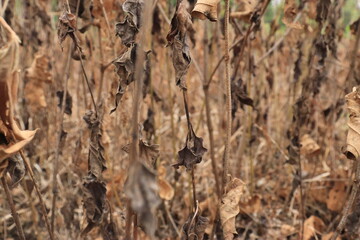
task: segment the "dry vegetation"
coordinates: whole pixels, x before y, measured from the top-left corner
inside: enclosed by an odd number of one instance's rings
[[[260,239],[341,240],[360,239],[360,198],[357,194],[360,180],[360,88],[356,87],[360,84],[360,25],[359,10],[345,0],[285,0],[278,6],[270,0],[70,0],[0,0],[0,219],[0,238],[11,240],[126,239],[182,239],[186,240],[225,239],[251,240]]]

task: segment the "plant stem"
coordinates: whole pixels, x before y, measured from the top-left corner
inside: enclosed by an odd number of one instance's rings
[[[65,67],[65,73],[63,91],[63,95],[61,108],[60,113],[60,124],[59,126],[57,142],[56,141],[55,157],[53,163],[53,175],[52,179],[53,185],[52,190],[53,196],[52,200],[51,217],[51,235],[54,235],[55,227],[55,214],[56,204],[58,192],[57,182],[57,178],[59,167],[59,163],[60,147],[63,129],[64,112],[65,112],[66,105],[67,91],[68,81],[70,73],[71,53],[73,47],[73,43],[71,43],[68,50],[66,66]]]
[[[24,234],[20,220],[13,201],[12,194],[6,181],[5,177],[1,177],[1,181],[5,191],[10,208],[11,212],[13,218],[19,235],[19,239],[21,240],[25,240],[26,239]]]
[[[229,170],[228,167],[230,155],[231,128],[232,123],[231,112],[231,89],[230,68],[229,45],[229,15],[230,9],[229,0],[225,0],[225,52],[224,56],[225,62],[225,74],[226,96],[226,111],[227,109],[226,117],[227,115],[226,122],[226,130],[225,151],[225,155],[223,159],[223,176],[222,180],[223,184],[222,188],[224,192],[227,181],[228,173]]]

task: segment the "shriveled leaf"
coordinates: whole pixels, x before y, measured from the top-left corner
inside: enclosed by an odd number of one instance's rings
[[[317,6],[317,12],[316,21],[320,23],[326,21],[328,15],[330,4],[331,6],[331,0],[319,0]]]
[[[177,5],[175,13],[171,21],[171,28],[166,38],[167,38],[168,44],[171,45],[175,37],[178,36],[179,41],[185,41],[186,34],[190,31],[192,31],[192,25],[191,16],[187,10],[186,7],[185,1],[179,1]]]
[[[316,233],[321,232],[325,229],[325,225],[323,221],[318,217],[314,216],[312,216],[305,220],[304,225],[304,234],[303,239],[306,240],[310,240],[314,238],[315,238]]]
[[[311,135],[306,134],[304,135],[303,135],[300,141],[301,146],[300,150],[301,154],[307,155],[308,156],[312,156],[318,154],[320,151],[320,146],[315,142],[316,141],[309,136]]]
[[[84,230],[82,231],[82,235],[85,235],[96,226],[98,226],[102,223],[104,216],[105,211],[106,213],[106,184],[95,176],[90,174],[84,179],[83,184],[83,196],[84,208],[86,212],[86,217],[88,224]]]
[[[129,47],[133,44],[135,43],[135,37],[136,35],[139,31],[135,24],[130,20],[131,19],[127,16],[123,22],[120,22],[116,24],[116,36],[119,36],[121,39],[123,44]]]
[[[139,154],[142,159],[145,159],[149,166],[152,166],[157,158],[159,157],[160,153],[159,149],[159,145],[155,144],[151,144],[153,145],[147,143],[141,139],[139,141]],[[127,153],[131,152],[130,151],[131,144],[128,144],[122,147],[123,152],[124,151]]]
[[[46,83],[51,83],[52,77],[50,70],[49,60],[48,57],[42,54],[37,54],[30,68],[27,69],[25,73],[26,83],[24,90],[24,93],[28,107],[32,113],[35,113],[47,106],[45,92],[44,88]]]
[[[239,179],[235,178],[227,184],[226,188],[226,192],[222,200],[220,208],[220,218],[225,240],[233,240],[233,234],[236,234],[235,219],[238,214],[240,210],[239,205],[240,199],[243,198],[246,193],[246,186],[244,182]]]
[[[198,18],[202,20],[203,20],[207,18],[211,21],[217,21],[217,7],[220,1],[221,0],[198,0],[195,5],[194,9],[193,9],[191,14],[193,18]]]
[[[187,74],[191,61],[191,59],[188,44],[184,41],[182,41],[176,36],[172,45],[172,50],[173,54],[172,57],[173,61],[173,65],[175,69],[176,79],[176,85],[177,85],[182,89],[186,90],[187,88],[186,84],[185,75]]]
[[[128,85],[134,81],[135,66],[137,46],[138,45],[134,44],[123,53],[120,57],[113,61],[113,63],[115,66],[115,70],[120,79],[119,80],[117,92],[115,98],[115,107],[111,110],[110,114],[116,111],[121,99],[125,92]],[[145,97],[146,93],[145,89],[147,89],[149,81],[150,75],[150,50],[146,54],[146,59],[145,59],[143,80],[144,82],[143,97]]]
[[[346,147],[345,155],[350,159],[353,160],[357,160],[360,154],[360,89],[359,87],[355,87],[352,92],[348,94],[345,96],[347,109],[349,114],[348,126],[349,128],[347,136]]]
[[[205,217],[198,215],[200,216],[193,216],[193,214],[189,216],[183,227],[184,237],[183,239],[186,240],[201,240],[204,238],[205,230],[207,226],[209,223],[209,219]]]
[[[303,29],[303,26],[298,22],[294,22],[298,12],[297,10],[297,6],[295,0],[285,0],[284,13],[284,17],[283,15],[282,21],[285,25],[291,28],[298,29]]]
[[[141,15],[143,8],[144,4],[144,0],[127,0],[123,3],[122,7],[124,11],[125,12],[131,16],[132,21],[138,29],[139,27],[140,29],[141,19]]]
[[[186,143],[183,149],[178,152],[179,162],[173,165],[176,169],[180,166],[185,166],[187,170],[191,170],[195,164],[197,164],[201,162],[202,161],[202,157],[207,150],[207,149],[203,147],[203,139],[196,136],[194,132],[192,126],[189,130],[186,140]]]
[[[64,113],[70,115],[72,114],[72,97],[68,91],[67,90],[65,104],[65,108]],[[63,97],[64,95],[64,91],[57,91],[56,94],[58,98],[58,107],[61,108],[62,108]]]
[[[89,111],[85,114],[84,119],[87,124],[88,124],[88,128],[91,130],[90,141],[90,147],[88,160],[88,164],[89,174],[93,174],[96,178],[101,179],[102,175],[102,173],[106,168],[105,163],[104,152],[104,148],[102,145],[101,140],[102,134],[101,125],[101,121],[98,116],[96,116],[95,112],[91,111]]]
[[[73,14],[66,11],[65,11],[60,15],[59,19],[58,30],[58,37],[61,45],[68,35],[69,36],[70,36],[74,42],[77,47],[78,44],[78,42],[77,38],[75,34],[76,28],[76,16]]]
[[[87,20],[91,19],[91,9],[93,4],[92,2],[94,1],[90,0],[69,0],[69,4],[71,12],[72,13],[76,15],[76,11],[79,1],[79,5],[78,10],[79,8],[78,15],[79,17],[85,20]]]
[[[175,193],[174,189],[169,183],[169,182],[164,179],[160,178],[158,180],[159,192],[159,197],[165,200],[169,200],[173,199]]]
[[[128,197],[131,201],[131,206],[133,210],[137,213],[140,224],[144,227],[144,231],[153,239],[155,231],[157,226],[155,214],[157,208],[160,203],[160,200],[158,196],[158,187],[156,179],[156,175],[149,169],[145,165],[138,161],[137,161],[130,167],[129,171],[128,178],[125,184],[125,192]]]
[[[15,33],[2,17],[0,17],[0,93],[0,163],[2,171],[0,173],[3,174],[8,164],[6,159],[13,156],[34,138],[36,131],[21,131],[14,118],[14,106],[17,101],[18,83],[18,77],[17,75],[19,59],[19,43],[20,41],[18,37]]]
[[[190,14],[187,11],[184,1],[180,1],[177,6],[175,14],[171,22],[171,29],[168,34],[167,37],[168,44],[172,47],[172,55],[173,65],[175,69],[176,79],[176,84],[182,89],[186,90],[186,82],[184,78],[189,68],[191,61],[190,53],[189,52],[189,48],[186,41],[187,37],[187,33],[192,27],[192,23]]]
[[[234,18],[238,18],[243,20],[245,21],[249,21],[252,14],[254,13],[259,2],[259,0],[240,0],[238,9],[234,12],[230,13],[230,17]]]

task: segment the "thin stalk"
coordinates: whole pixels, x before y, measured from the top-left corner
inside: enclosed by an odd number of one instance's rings
[[[132,123],[132,142],[130,152],[130,161],[129,168],[137,162],[139,158],[139,131],[138,127],[139,119],[139,113],[141,108],[140,103],[141,98],[142,99],[143,80],[144,70],[144,62],[146,58],[144,49],[146,48],[151,49],[151,37],[152,21],[150,20],[152,15],[152,1],[144,1],[144,7],[142,21],[142,30],[139,34],[139,48],[138,48],[135,66],[135,72],[134,76],[135,82],[135,95],[133,100]],[[126,234],[125,239],[131,239],[130,233],[131,233],[131,217],[128,213],[126,220]],[[128,208],[132,208],[129,200]]]
[[[195,165],[191,171],[192,188],[193,192],[193,207],[195,210],[197,203],[196,192],[195,177]]]
[[[223,184],[222,188],[224,193],[227,181],[227,177],[229,169],[228,163],[229,165],[230,152],[231,130],[232,121],[231,114],[231,90],[230,67],[229,44],[229,20],[230,4],[229,0],[225,0],[225,52],[224,56],[225,60],[225,74],[226,96],[226,111],[227,109],[226,117],[227,115],[226,122],[226,132],[225,151],[225,155],[223,159],[223,176],[222,180]]]
[[[63,130],[63,126],[64,114],[66,106],[67,91],[68,81],[70,73],[71,53],[73,47],[73,43],[71,43],[68,50],[66,66],[65,67],[65,73],[63,91],[63,95],[61,108],[60,113],[60,122],[57,141],[56,143],[55,156],[53,163],[53,175],[52,179],[53,185],[52,190],[53,196],[52,200],[51,217],[51,235],[54,235],[55,227],[55,214],[56,204],[58,193],[58,189],[57,178],[59,167],[59,160],[60,150],[61,138]]]
[[[205,20],[204,44],[204,76],[203,87],[205,98],[205,102],[206,120],[209,135],[210,149],[210,155],[212,167],[213,172],[215,180],[216,193],[219,200],[221,197],[221,189],[220,184],[217,167],[214,150],[214,145],[213,127],[211,115],[210,99],[209,94],[209,87],[205,86],[208,78],[208,54],[209,56],[208,47],[208,35],[207,37],[208,29],[208,24]]]
[[[20,220],[17,212],[15,206],[12,196],[12,194],[6,181],[5,177],[1,177],[1,181],[4,188],[7,199],[10,207],[11,213],[15,223],[17,231],[18,231],[19,237],[20,240],[24,240],[26,239],[24,234]]]
[[[49,235],[50,239],[53,240],[54,240],[54,237],[52,232],[47,214],[47,212],[44,201],[43,200],[42,195],[39,188],[34,176],[34,174],[31,165],[29,161],[25,156],[22,150],[19,150],[20,154],[23,159],[25,166],[27,170],[28,175],[30,176],[31,180],[32,181],[36,192],[38,196],[41,207],[41,209],[45,222]]]

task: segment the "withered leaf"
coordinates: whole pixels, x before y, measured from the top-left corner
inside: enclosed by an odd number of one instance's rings
[[[72,97],[68,91],[67,90],[65,104],[65,108],[64,113],[70,115],[72,114]],[[58,98],[59,102],[57,106],[60,108],[62,108],[62,104],[63,100],[64,91],[57,91],[56,94]]]
[[[144,159],[146,159],[149,164],[149,166],[152,166],[157,158],[158,158],[160,153],[159,149],[159,145],[155,144],[151,144],[153,145],[147,143],[141,139],[139,141],[139,156]],[[127,153],[131,152],[130,151],[131,144],[128,144],[122,147],[123,152],[124,151]]]
[[[189,68],[191,61],[189,50],[186,40],[187,32],[192,29],[192,23],[190,14],[187,11],[184,1],[180,1],[177,6],[176,11],[172,19],[171,24],[171,28],[167,36],[168,45],[172,46],[172,55],[173,65],[175,69],[176,79],[176,84],[182,89],[186,90],[186,82],[184,78]]]
[[[106,204],[106,186],[104,182],[100,180],[95,176],[90,174],[84,179],[83,184],[83,196],[84,208],[86,211],[86,216],[88,224],[84,230],[82,231],[82,235],[87,234],[92,228],[101,224],[103,220],[107,205]]]
[[[127,46],[128,47],[135,43],[135,37],[136,35],[139,31],[135,24],[130,19],[128,15],[123,22],[120,22],[116,24],[116,36],[119,36],[121,39],[123,44]]]
[[[158,187],[155,173],[152,172],[152,171],[139,161],[135,161],[130,167],[129,171],[128,178],[125,184],[125,192],[131,201],[131,206],[133,210],[137,213],[140,224],[144,227],[144,231],[153,239],[155,231],[157,226],[155,214],[157,208],[160,203],[160,200],[158,196]]]
[[[360,17],[359,19],[352,23],[350,26],[351,33],[354,35],[356,35],[356,34],[358,30],[358,28],[360,24]]]
[[[196,136],[194,132],[192,127],[190,127],[186,140],[186,143],[183,149],[178,152],[179,162],[175,164],[173,164],[173,167],[177,168],[180,166],[185,166],[187,170],[189,170],[193,169],[194,164],[198,164],[202,161],[202,157],[207,150],[207,149],[203,147],[203,139]]]
[[[140,28],[141,20],[141,15],[143,8],[144,4],[144,0],[126,0],[123,4],[122,6],[123,10],[131,16],[132,21],[137,28]]]
[[[18,83],[17,70],[19,69],[18,65],[19,61],[19,43],[20,41],[18,37],[15,33],[2,17],[0,17],[0,96],[0,175],[3,176],[8,165],[8,159],[13,156],[34,138],[36,131],[21,131],[14,118],[14,106],[17,101]]]
[[[330,4],[331,4],[331,0],[319,0],[317,6],[317,12],[316,21],[320,23],[324,22],[327,18],[329,10]]]
[[[78,46],[78,40],[75,34],[76,28],[76,16],[73,14],[66,11],[65,11],[60,15],[59,19],[58,30],[58,37],[61,45],[68,35],[69,36],[70,36],[75,44],[75,46]]]
[[[236,234],[235,222],[235,218],[240,211],[239,203],[241,199],[246,198],[247,189],[245,183],[239,179],[235,178],[228,183],[225,190],[225,195],[223,196],[220,208],[220,218],[225,240],[230,240],[234,239],[233,234]]]
[[[284,13],[284,15],[282,19],[282,22],[287,26],[294,29],[303,29],[303,26],[298,22],[294,22],[295,19],[297,15],[297,4],[296,6],[295,0],[285,0]]]
[[[143,124],[144,128],[144,131],[148,133],[150,136],[154,135],[155,131],[154,124],[155,126],[155,121],[154,117],[155,115],[154,111],[150,108],[149,107],[147,114],[147,118],[144,122]]]
[[[8,158],[8,165],[7,170],[9,173],[11,177],[11,186],[13,187],[19,183],[23,178],[25,175],[26,171],[24,162],[20,154],[18,153],[13,156]]]
[[[191,14],[193,18],[198,18],[202,20],[203,20],[207,18],[211,21],[217,21],[217,6],[220,1],[221,0],[198,0],[195,5],[194,9],[193,9]]]
[[[205,217],[199,215],[194,217],[193,215],[190,215],[183,227],[184,236],[183,240],[202,240],[204,237],[205,232],[206,228],[209,223],[209,219]]]
[[[101,121],[99,117],[100,116],[96,116],[95,112],[91,111],[86,112],[85,116],[84,117],[85,122],[88,124],[88,128],[91,130],[90,141],[90,147],[88,159],[88,165],[89,175],[94,175],[97,179],[101,179],[102,175],[102,173],[106,168],[105,164],[104,151],[104,147],[102,146],[101,139],[102,136]]]
[[[357,160],[360,155],[360,123],[359,125],[360,119],[360,89],[359,87],[355,87],[352,92],[346,95],[345,97],[347,110],[349,114],[348,127],[349,127],[346,144],[346,149],[345,154],[347,158],[353,160]]]
[[[76,15],[76,11],[79,1],[79,6],[78,11],[79,9],[77,16],[85,20],[87,20],[91,19],[92,15],[91,14],[91,9],[93,4],[92,2],[94,1],[90,0],[69,0],[69,4],[71,12],[72,13]]]
[[[256,10],[256,8],[259,2],[259,0],[240,0],[238,9],[234,12],[230,13],[230,17],[234,18],[238,18],[247,22],[249,22],[251,17]]]
[[[120,57],[113,61],[113,63],[115,66],[115,70],[120,79],[119,80],[117,92],[115,98],[115,106],[110,112],[110,114],[114,112],[117,108],[121,99],[125,92],[127,87],[130,83],[134,81],[134,77],[135,65],[136,58],[137,44],[134,44],[123,53]],[[146,57],[144,67],[144,71],[145,73],[143,77],[144,85],[143,93],[143,97],[145,97],[147,88],[149,83],[150,73],[150,56],[149,58],[150,51],[146,52]]]

